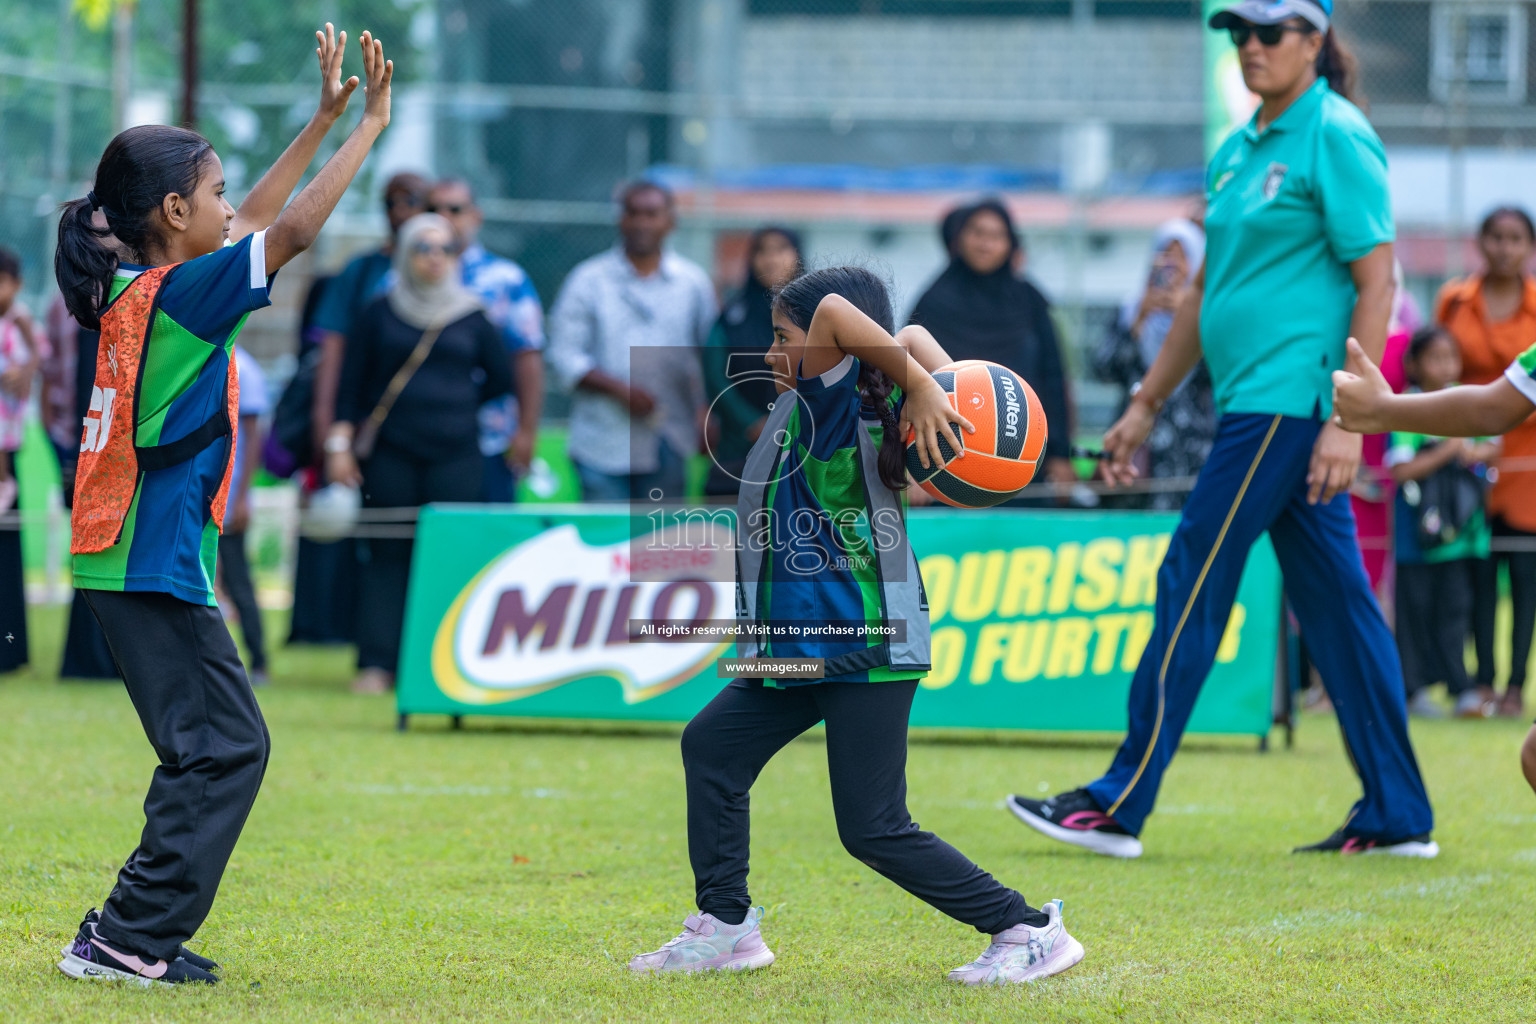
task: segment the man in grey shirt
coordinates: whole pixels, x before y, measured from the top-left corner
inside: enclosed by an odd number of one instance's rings
[[[699,351],[719,311],[711,282],[703,268],[663,248],[675,222],[674,197],[659,184],[642,181],[629,184],[621,192],[620,245],[580,263],[565,280],[549,316],[547,360],[560,386],[574,392],[569,417],[569,452],[580,478],[585,501],[682,501],[686,459],[697,451],[704,399]]]

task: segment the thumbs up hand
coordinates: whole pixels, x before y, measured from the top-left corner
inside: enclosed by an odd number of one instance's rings
[[[1364,434],[1381,433],[1389,429],[1385,419],[1386,406],[1393,395],[1392,389],[1377,366],[1364,351],[1357,340],[1351,337],[1347,342],[1347,353],[1345,369],[1333,372],[1334,396],[1334,422],[1348,431]]]

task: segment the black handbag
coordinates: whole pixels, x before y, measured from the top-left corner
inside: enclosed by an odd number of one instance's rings
[[[313,437],[312,415],[316,374],[321,358],[321,345],[313,345],[304,353],[294,374],[285,387],[275,407],[271,427],[271,438],[291,457],[294,467],[300,468],[312,465],[316,456]]]
[[[1441,468],[1423,480],[1406,482],[1402,488],[1406,503],[1414,509],[1417,519],[1417,536],[1422,550],[1429,551],[1448,545],[1459,539],[1485,505],[1487,482],[1474,468],[1452,463]]]

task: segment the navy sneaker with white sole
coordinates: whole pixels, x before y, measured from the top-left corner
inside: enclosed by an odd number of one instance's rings
[[[1008,809],[1023,823],[1049,837],[1104,855],[1125,858],[1138,858],[1142,853],[1142,845],[1138,838],[1105,813],[1085,789],[1076,789],[1042,800],[1035,800],[1013,795],[1007,798]]]
[[[188,950],[183,944],[177,947],[177,955],[175,959],[184,960],[191,965],[206,972],[218,972],[221,968],[217,962]],[[100,921],[101,915],[99,909],[93,908],[85,915],[79,930],[83,932],[89,927],[93,927]],[[66,957],[70,951],[70,946],[61,951]]]
[[[191,964],[185,957],[168,960],[145,957],[108,945],[98,934],[94,923],[85,923],[58,965],[62,973],[74,979],[124,982],[145,986],[195,983],[218,984],[218,976]]]

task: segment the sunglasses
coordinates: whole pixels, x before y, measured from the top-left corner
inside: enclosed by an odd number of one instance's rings
[[[1248,24],[1230,26],[1229,31],[1231,40],[1236,47],[1240,49],[1246,45],[1250,38],[1256,36],[1261,44],[1266,47],[1273,47],[1279,44],[1286,33],[1308,34],[1315,30],[1310,26],[1301,26],[1286,24],[1265,25],[1257,26]]]
[[[421,208],[423,204],[422,196],[403,194],[398,194],[387,197],[385,204],[388,209],[392,210],[404,208],[415,209]]]
[[[430,204],[425,208],[425,212],[436,214],[446,214],[456,216],[463,214],[470,208],[466,205],[460,204],[444,205]]]
[[[438,255],[455,256],[459,254],[458,245],[426,242],[417,242],[412,246],[411,251],[413,255],[425,256],[430,255]]]

